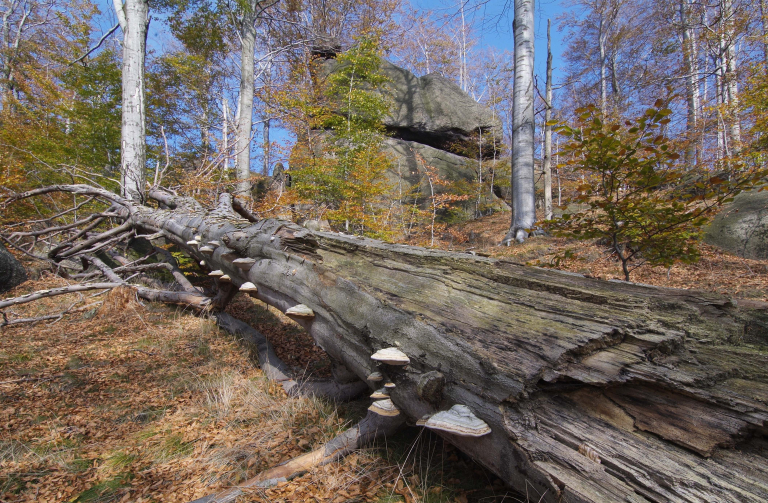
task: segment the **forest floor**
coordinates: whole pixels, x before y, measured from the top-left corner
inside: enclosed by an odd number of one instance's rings
[[[12,317],[32,317],[64,310],[79,300],[82,307],[57,322],[0,328],[0,502],[187,502],[236,484],[282,462],[317,447],[358,421],[365,413],[369,401],[335,405],[316,399],[286,396],[281,387],[267,381],[243,343],[220,331],[212,321],[163,304],[143,304],[116,291],[93,297],[70,294],[13,307]],[[270,489],[255,489],[237,499],[241,502],[471,502],[526,501],[505,488],[501,481],[425,430],[410,429],[392,439]],[[331,363],[299,326],[275,310],[242,295],[227,309],[268,336],[285,362],[302,374],[327,375]],[[29,281],[4,295],[8,297],[67,284],[63,278],[45,274],[39,281]]]
[[[589,241],[576,241],[547,236],[530,238],[525,243],[504,247],[498,245],[510,226],[510,213],[497,213],[490,216],[451,227],[449,232],[444,233],[444,240],[439,243],[440,248],[472,252],[540,267],[552,267],[606,280],[624,280],[620,262],[604,247]],[[663,287],[704,290],[734,297],[768,302],[768,261],[744,259],[703,243],[700,246],[701,258],[696,264],[676,264],[670,268],[643,266],[632,272],[630,278],[634,282]],[[572,258],[558,260],[558,256],[563,256],[567,249],[573,252]]]
[[[178,308],[153,303],[143,304],[116,291],[101,295],[74,294],[44,299],[7,310],[14,317],[31,317],[63,311],[79,301],[78,307],[57,322],[0,328],[0,502],[186,502],[231,486],[322,444],[363,417],[368,401],[336,405],[315,399],[286,396],[281,387],[267,381],[243,343],[220,331],[213,322]],[[536,502],[541,495],[513,493],[502,482],[431,433],[413,428],[392,439],[270,489],[254,489],[237,501],[429,503],[448,502]],[[575,257],[560,262],[557,267],[601,279],[623,279],[619,265],[601,246],[540,236],[510,247],[497,246],[509,225],[508,212],[453,227],[439,247],[487,255],[539,266],[553,266],[556,255],[573,248]],[[632,281],[667,287],[702,289],[741,298],[768,301],[768,262],[742,259],[703,244],[701,262],[664,268],[642,267],[633,273]],[[299,375],[328,376],[331,363],[301,327],[277,311],[245,296],[238,296],[227,310],[269,337],[280,357]],[[8,297],[67,284],[64,279],[44,273],[40,280],[30,281],[3,295]]]

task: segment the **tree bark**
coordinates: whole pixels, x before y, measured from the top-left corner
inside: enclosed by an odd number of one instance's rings
[[[679,6],[681,22],[683,63],[685,75],[685,82],[687,109],[687,122],[686,126],[687,138],[685,157],[685,164],[687,169],[691,169],[698,163],[698,145],[697,134],[699,123],[699,89],[698,66],[698,56],[696,36],[689,19],[690,0],[680,0]]]
[[[269,176],[270,160],[270,118],[265,118],[263,125],[263,161],[262,176]]]
[[[143,201],[146,181],[145,167],[146,159],[145,137],[146,133],[145,98],[145,88],[144,75],[146,40],[148,24],[148,2],[144,0],[126,0],[125,4],[120,0],[113,0],[116,14],[123,33],[122,88],[121,170],[121,179],[123,194],[128,199]]]
[[[333,233],[315,233],[288,222],[267,219],[253,224],[220,206],[210,212],[185,199],[166,195],[165,200],[177,209],[151,209],[111,196],[127,221],[143,231],[159,232],[182,247],[199,234],[204,242],[221,241],[212,255],[201,256],[195,246],[187,251],[229,275],[236,286],[248,281],[258,286],[258,298],[284,312],[300,303],[312,309],[315,317],[297,319],[331,358],[364,380],[376,370],[396,385],[390,398],[410,422],[459,403],[467,406],[492,429],[490,434],[475,439],[444,433],[445,438],[516,488],[526,487],[534,502],[756,502],[768,500],[768,444],[765,438],[768,404],[768,310],[763,303],[734,302],[719,295],[604,281],[477,256],[404,246]],[[397,347],[411,359],[405,368],[374,363],[370,355],[384,347]],[[71,186],[58,189],[107,197],[107,191]],[[256,261],[247,272],[232,264],[236,257],[250,257]],[[440,386],[426,386],[438,378]]]
[[[549,124],[552,118],[552,63],[551,40],[550,27],[551,29],[551,20],[547,19],[547,60],[546,69],[545,102],[544,146],[543,159],[545,219],[548,220],[552,219],[552,176],[551,167],[552,145],[552,126]]]
[[[255,24],[256,18],[256,2],[248,2],[248,6],[243,14],[240,36],[241,40],[241,70],[238,109],[238,125],[236,141],[236,176],[237,180],[236,193],[238,197],[251,200],[250,165],[251,158],[250,154],[254,91],[254,57],[256,30]]]
[[[736,35],[734,25],[734,13],[732,0],[721,0],[722,33],[723,49],[723,65],[724,91],[728,106],[727,112],[729,119],[728,131],[729,137],[729,144],[731,155],[737,155],[740,150],[741,141],[738,96],[738,78],[736,72],[736,50],[735,41]]]
[[[533,75],[534,53],[534,17],[533,0],[514,0],[514,24],[515,68],[513,98],[512,138],[512,221],[510,230],[503,242],[509,244],[513,239],[521,243],[527,238],[535,223],[534,148],[534,112]]]

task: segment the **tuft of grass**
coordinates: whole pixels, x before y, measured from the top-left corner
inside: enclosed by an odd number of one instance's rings
[[[74,503],[108,503],[117,500],[119,489],[126,487],[134,476],[133,473],[125,472],[103,481],[96,484],[81,493],[71,501]]]
[[[88,470],[92,465],[93,461],[88,459],[76,458],[66,463],[66,469],[71,472],[76,473],[80,473]]]
[[[136,456],[120,451],[117,451],[108,457],[105,462],[104,467],[108,469],[115,470],[119,471],[129,466],[133,463],[136,458]]]
[[[166,462],[170,460],[186,457],[193,453],[194,447],[193,442],[188,442],[184,441],[183,436],[179,434],[172,434],[164,438],[153,450],[154,457],[156,462]]]
[[[8,356],[8,361],[12,363],[23,363],[31,360],[33,356],[27,353],[18,353],[20,354],[15,354]]]

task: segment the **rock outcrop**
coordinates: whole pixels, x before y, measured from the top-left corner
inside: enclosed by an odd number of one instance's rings
[[[389,182],[403,194],[413,193],[414,188],[419,186],[420,201],[426,205],[431,191],[422,163],[434,167],[445,182],[457,182],[470,190],[471,197],[460,205],[469,216],[479,212],[505,211],[509,206],[489,189],[483,190],[477,198],[477,188],[471,188],[478,183],[478,171],[481,165],[486,177],[489,170],[497,165],[503,131],[501,121],[486,107],[473,99],[453,82],[439,74],[431,74],[420,77],[383,59],[378,70],[386,79],[386,83],[375,90],[390,102],[389,112],[382,121],[387,137],[382,148],[392,158],[393,167],[386,175]],[[330,74],[339,67],[335,59],[327,59],[321,63],[321,76]],[[447,189],[443,186],[433,187],[438,195]]]
[[[740,194],[717,215],[705,232],[704,241],[707,243],[742,257],[752,259],[768,259],[768,190],[759,191],[755,190]]]
[[[502,137],[502,126],[500,120],[490,110],[473,99],[451,80],[436,73],[418,77],[409,71],[398,67],[382,59],[379,72],[388,79],[386,85],[380,91],[392,101],[389,115],[384,118],[383,122],[390,136],[430,146],[437,149],[465,155],[469,152],[477,152],[477,135],[481,131],[495,137],[498,143]],[[493,157],[493,147],[486,145],[484,158],[488,159]]]

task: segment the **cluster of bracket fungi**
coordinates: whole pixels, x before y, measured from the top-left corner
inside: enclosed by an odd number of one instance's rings
[[[466,437],[480,437],[491,432],[490,427],[473,413],[466,405],[456,404],[449,409],[425,416],[418,420],[415,424],[434,430]],[[396,386],[393,382],[385,380],[384,366],[397,367],[404,367],[410,363],[410,358],[397,347],[388,347],[375,352],[371,357],[383,369],[372,373],[367,377],[368,381],[374,383],[385,381],[382,387],[377,390],[369,397],[374,400],[368,409],[373,413],[387,417],[394,417],[400,415],[400,411],[390,398],[390,394]],[[212,256],[218,247],[225,246],[219,241],[211,241],[203,246],[201,236],[197,235],[187,245],[198,250],[203,255]],[[256,261],[250,258],[237,258],[236,252],[231,251],[221,256],[240,270],[248,271]],[[303,304],[298,304],[286,310],[285,315],[308,319],[315,317],[312,309]],[[251,282],[244,282],[238,289],[253,297],[258,290],[256,285]],[[214,270],[208,274],[224,284],[233,280],[221,270]],[[432,393],[430,389],[435,379],[426,379],[419,384],[419,395]],[[205,261],[201,261],[201,266],[205,265]]]
[[[473,414],[466,405],[456,404],[446,411],[441,411],[431,415],[427,415],[418,420],[416,424],[430,429],[467,437],[480,437],[491,432],[490,426]],[[395,387],[395,383],[387,382],[384,386],[373,393],[370,397],[375,400],[369,408],[370,411],[383,416],[396,416],[401,413],[389,397],[391,392]],[[395,346],[379,350],[372,355],[371,359],[383,365],[396,366],[407,366],[410,362],[408,356]],[[377,382],[384,380],[384,374],[380,372],[375,372],[368,376],[368,381]]]

